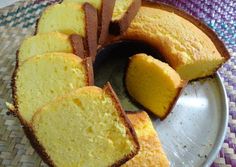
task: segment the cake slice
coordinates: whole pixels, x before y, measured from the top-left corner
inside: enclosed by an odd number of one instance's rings
[[[94,6],[98,11],[98,43],[101,45],[105,42],[108,36],[109,32],[109,27],[112,16],[113,10],[115,3],[116,0],[63,0],[63,3],[72,2],[83,3],[87,2]]]
[[[131,57],[130,60],[127,71],[125,81],[128,92],[133,98],[143,106],[159,117],[160,119],[164,119],[166,117],[173,107],[178,98],[179,95],[186,82],[182,81],[178,73],[167,64],[160,61],[152,57],[145,54],[138,54]]]
[[[93,84],[92,68],[91,57],[84,60],[73,54],[69,53],[46,53],[48,54],[34,56],[28,59],[19,66],[17,66],[13,76],[13,97],[14,105],[16,109],[16,113],[19,118],[24,125],[28,125],[31,121],[32,117],[38,108],[40,108],[47,103],[59,95],[64,94],[78,88]]]
[[[96,55],[97,45],[97,12],[95,8],[91,5],[87,3],[83,4],[83,5],[76,3],[63,3],[61,4],[56,4],[48,7],[42,14],[38,21],[36,32],[38,34],[46,33],[51,32],[59,32],[64,33],[68,35],[75,34],[79,35],[83,38],[84,48],[86,52],[86,55],[92,57],[94,61]]]
[[[131,23],[128,29],[123,36],[123,40],[136,40],[148,43],[149,44],[159,51],[171,67],[175,69],[180,75],[183,80],[195,80],[200,78],[207,77],[214,74],[219,67],[230,58],[229,53],[223,43],[212,30],[199,20],[184,12],[171,6],[160,3],[150,3],[144,2],[138,13]]]
[[[36,138],[41,148],[37,151],[46,153],[46,156],[41,155],[46,162],[51,166],[66,167],[72,166],[89,167],[110,167],[108,166],[118,167],[137,154],[139,147],[136,135],[119,102],[110,85],[108,84],[102,89],[94,86],[84,87],[77,90],[63,97],[59,98],[48,104],[36,112],[33,118],[32,127]]]
[[[22,43],[18,51],[18,55],[17,59],[19,63],[19,64],[30,57],[47,53],[54,52],[74,53],[82,58],[84,58],[84,51],[82,39],[79,35],[72,35],[68,36],[68,35],[57,32],[49,32],[51,33],[40,34],[26,38]]]
[[[110,27],[110,32],[114,35],[119,35],[125,32],[128,28],[131,22],[136,15],[138,11],[141,6],[142,0],[116,0],[116,1],[112,17],[112,21]]]
[[[138,154],[133,158],[121,166],[123,167],[168,167],[171,165],[170,164],[165,153],[163,149],[160,141],[156,132],[148,115],[146,112],[142,111],[143,112],[128,112],[128,114],[127,115],[136,132],[140,146],[140,150]]]

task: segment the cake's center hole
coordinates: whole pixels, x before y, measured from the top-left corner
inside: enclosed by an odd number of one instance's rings
[[[101,87],[103,87],[104,84],[109,81],[110,82],[120,101],[123,107],[126,111],[135,111],[143,108],[134,103],[133,101],[129,96],[125,89],[124,80],[125,75],[127,66],[129,61],[129,57],[133,56],[134,54],[141,53],[146,53],[146,54],[154,56],[155,58],[163,60],[161,54],[150,46],[142,42],[132,41],[121,41],[123,42],[118,42],[105,47],[98,52],[94,65],[95,85]]]

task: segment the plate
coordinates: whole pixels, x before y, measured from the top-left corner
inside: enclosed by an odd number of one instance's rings
[[[218,73],[210,78],[203,79],[196,81],[190,82],[185,88],[172,111],[165,120],[161,121],[153,115],[149,114],[152,118],[153,124],[158,133],[164,149],[173,167],[185,167],[210,166],[215,159],[223,143],[228,121],[228,106],[225,89]],[[143,108],[131,101],[124,87],[124,77],[129,57],[137,53],[146,53],[164,61],[160,53],[144,43],[131,41],[122,41],[108,46],[105,48],[100,49],[94,66],[95,80],[95,85],[102,87],[107,81],[109,81],[120,99],[122,105],[126,111],[134,111],[143,110]]]

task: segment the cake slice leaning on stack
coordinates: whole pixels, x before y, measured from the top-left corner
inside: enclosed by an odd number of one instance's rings
[[[64,4],[56,4],[48,7],[42,14],[38,21],[38,23],[36,29],[36,33],[39,34],[51,32],[60,32],[68,35],[75,34],[80,35],[83,39],[83,48],[85,49],[87,58],[88,57],[92,57],[94,61],[96,55],[97,47],[97,12],[95,8],[91,5],[88,3],[83,4],[83,5],[76,3],[68,3]]]
[[[143,112],[128,112],[128,114],[127,115],[136,132],[140,146],[140,150],[138,154],[132,159],[121,166],[123,167],[168,167],[171,165],[170,164],[161,145],[161,143],[155,130],[152,124],[151,120],[146,112],[142,111]]]
[[[34,141],[38,144],[37,150],[45,161],[51,166],[66,167],[70,166],[91,167],[109,167],[107,166],[117,167],[124,163],[136,155],[139,149],[139,146],[135,132],[130,123],[109,83],[103,89],[93,86],[84,87],[62,97],[60,97],[49,103],[35,113],[32,121],[31,128],[35,135]]]
[[[138,54],[131,57],[130,60],[127,71],[125,81],[128,92],[134,99],[147,109],[157,115],[160,119],[164,119],[170,112],[177,100],[181,92],[182,88],[186,85],[186,81],[181,80],[179,74],[167,64],[160,61],[159,60],[145,54]]]
[[[106,40],[108,36],[109,32],[109,27],[112,16],[115,3],[116,0],[63,0],[63,3],[74,2],[80,3],[81,4],[87,2],[94,6],[98,11],[98,44],[102,45]]]
[[[21,121],[22,124],[27,127],[31,122],[33,116],[36,111],[44,105],[59,95],[67,93],[75,89],[89,85],[93,85],[93,77],[91,57],[84,60],[73,54],[69,53],[46,53],[48,54],[34,56],[30,58],[25,61],[19,66],[17,66],[13,75],[12,85],[13,91],[13,100],[16,114]]]
[[[30,57],[47,53],[56,52],[73,53],[82,58],[84,58],[84,51],[82,39],[79,35],[72,35],[68,36],[68,35],[57,32],[49,32],[51,33],[40,34],[26,38],[22,43],[18,51],[17,56],[17,63],[21,64],[23,62]]]

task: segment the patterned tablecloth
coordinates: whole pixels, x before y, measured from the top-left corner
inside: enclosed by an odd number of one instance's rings
[[[7,110],[5,106],[5,101],[11,101],[10,77],[14,68],[14,63],[15,53],[19,45],[25,36],[29,36],[33,33],[36,19],[39,17],[41,11],[47,6],[57,1],[58,0],[29,0],[31,1],[20,2],[12,6],[0,9],[0,166],[45,166],[45,165],[34,151],[23,133],[18,121],[14,118],[6,115]],[[219,70],[220,74],[223,79],[227,92],[229,100],[229,121],[227,133],[223,146],[218,156],[212,165],[214,167],[236,167],[236,97],[236,0],[159,0],[162,2],[170,4],[178,7],[199,18],[215,30],[220,37],[225,43],[231,54],[231,59]]]

